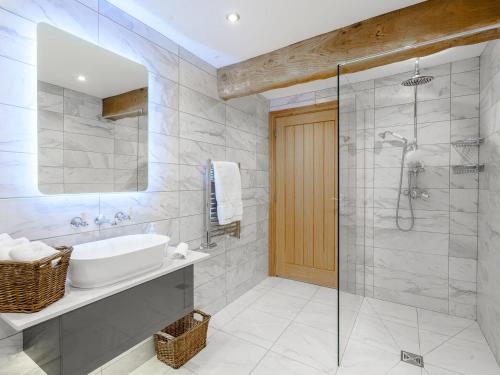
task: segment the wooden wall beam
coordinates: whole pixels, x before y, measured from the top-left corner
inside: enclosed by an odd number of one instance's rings
[[[218,85],[219,95],[225,99],[239,97],[320,79],[330,78],[336,75],[336,65],[341,62],[392,51],[419,43],[428,42],[444,37],[500,23],[500,0],[430,0],[362,21],[352,25],[326,33],[256,57],[245,61],[218,69]],[[403,60],[413,57],[428,55],[453,46],[478,43],[488,40],[499,38],[500,28],[468,36],[411,49],[392,55],[388,55],[371,61],[367,60],[348,67],[346,71],[352,72]]]
[[[146,114],[148,110],[148,88],[146,87],[127,92],[114,96],[103,99],[103,106],[102,113],[103,117],[113,116],[113,119],[117,119],[131,116],[130,113],[136,111],[142,110]]]

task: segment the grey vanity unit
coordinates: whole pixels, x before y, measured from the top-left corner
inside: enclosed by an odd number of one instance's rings
[[[184,315],[192,311],[193,307],[193,265],[184,268],[157,278],[59,316],[24,330],[23,335],[25,352],[49,375],[83,375],[91,372]]]

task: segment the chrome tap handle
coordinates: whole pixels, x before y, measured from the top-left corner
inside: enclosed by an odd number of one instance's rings
[[[94,223],[99,226],[107,223],[114,226],[115,225],[117,225],[117,221],[116,220],[112,221],[109,220],[105,218],[106,217],[102,214],[100,214],[94,219]]]
[[[84,227],[88,226],[88,224],[83,218],[79,217],[74,217],[70,222],[71,227],[75,229],[79,228],[80,227]]]
[[[121,211],[120,211],[115,214],[115,221],[120,222],[124,221],[125,220],[131,220],[131,217],[127,214]]]

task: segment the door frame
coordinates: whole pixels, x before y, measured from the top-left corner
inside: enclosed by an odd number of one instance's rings
[[[276,128],[276,121],[278,118],[323,111],[328,110],[338,110],[338,100],[322,103],[287,109],[275,111],[269,113],[269,191],[269,268],[268,272],[269,276],[276,276],[276,258],[277,254],[276,249],[276,137],[277,133]],[[336,243],[336,255],[338,260],[338,237]],[[338,159],[337,161],[336,171],[337,177],[337,186],[338,184]],[[336,261],[338,275],[339,271],[338,261]],[[336,220],[338,226],[338,209]],[[335,192],[338,194],[338,185]],[[337,129],[339,120],[337,117]],[[337,230],[337,238],[339,234]],[[338,148],[338,139],[337,146]]]

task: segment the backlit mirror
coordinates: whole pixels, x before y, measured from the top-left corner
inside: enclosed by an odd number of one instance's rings
[[[148,72],[144,66],[41,22],[38,26],[37,72],[38,76],[38,183],[41,193],[48,194],[136,191],[146,190],[148,181]]]

